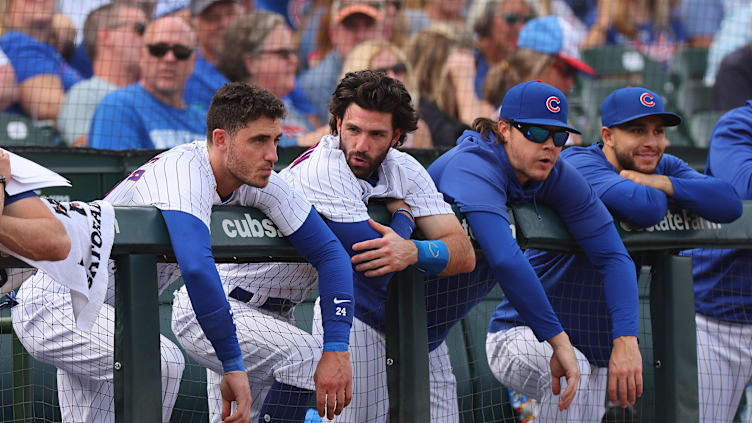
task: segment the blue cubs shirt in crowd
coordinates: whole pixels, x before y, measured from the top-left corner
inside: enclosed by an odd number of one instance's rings
[[[715,249],[695,249],[684,253],[692,256],[696,312],[705,316],[733,323],[751,324],[752,318],[752,250]],[[729,111],[718,121],[712,135],[705,173],[716,177],[731,184],[743,200],[752,200],[752,101],[747,101],[744,106]]]
[[[467,291],[457,291],[452,295],[467,297],[457,303],[456,298],[431,300],[427,305],[429,327],[438,328],[429,333],[429,342],[435,342],[437,336],[444,336],[455,320],[460,318],[492,288],[494,284],[481,280],[490,276],[489,267],[502,288],[507,299],[495,312],[489,330],[493,332],[522,324],[529,325],[541,342],[561,332],[560,316],[556,315],[540,282],[512,236],[507,215],[507,203],[528,202],[547,204],[557,212],[573,236],[606,279],[606,292],[618,335],[637,335],[638,323],[636,278],[634,264],[624,248],[613,224],[613,219],[582,176],[567,163],[557,161],[547,179],[542,182],[530,181],[522,187],[508,161],[503,145],[483,139],[479,132],[465,131],[454,148],[437,159],[427,170],[447,201],[455,203],[468,221],[485,257],[479,257],[475,272],[459,277],[467,279]],[[454,304],[455,309],[447,311],[435,310],[443,304]],[[434,283],[455,286],[456,282],[440,281]],[[429,283],[427,291],[438,290]]]
[[[89,134],[89,145],[94,148],[107,149],[165,149],[189,142],[206,139],[205,115],[193,108],[185,106],[182,110],[171,106],[153,96],[138,83],[115,91],[105,96],[95,112]]]
[[[194,71],[186,81],[184,93],[184,101],[190,107],[195,108],[205,114],[208,110],[212,99],[216,91],[229,81],[214,65],[209,62],[197,51],[198,56],[195,65]]]
[[[43,43],[28,35],[15,31],[9,31],[0,38],[0,47],[7,56],[13,66],[19,85],[26,80],[37,76],[49,74],[58,76],[65,91],[82,79],[79,73],[64,61],[62,57],[53,46]],[[4,111],[12,113],[23,114],[20,104],[16,103]]]

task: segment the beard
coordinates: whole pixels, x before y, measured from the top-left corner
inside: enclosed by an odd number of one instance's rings
[[[662,157],[662,153],[659,153],[655,164],[652,168],[639,168],[635,162],[632,152],[621,151],[615,148],[614,151],[616,159],[620,167],[624,170],[630,170],[637,171],[642,173],[651,174],[655,172],[656,168]]]

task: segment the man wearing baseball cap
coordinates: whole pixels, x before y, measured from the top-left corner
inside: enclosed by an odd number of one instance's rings
[[[243,7],[240,0],[190,0],[191,25],[198,38],[198,53],[194,71],[187,81],[184,94],[184,100],[189,106],[206,112],[217,89],[229,81],[217,68],[222,40],[226,31],[244,12]]]
[[[382,38],[382,29],[381,24],[385,8],[383,0],[335,0],[332,4],[330,11],[330,23],[329,32],[333,48],[326,56],[319,65],[304,72],[299,79],[299,86],[307,98],[314,105],[320,122],[328,122],[329,118],[328,108],[331,95],[338,83],[344,61],[350,53],[360,42]]]
[[[680,116],[665,111],[659,94],[644,88],[629,87],[617,90],[607,97],[602,106],[602,141],[587,147],[570,147],[561,153],[562,161],[576,168],[607,208],[625,224],[643,228],[659,224],[666,214],[669,200],[688,210],[714,222],[730,222],[739,217],[742,211],[741,201],[731,185],[718,179],[698,173],[677,157],[664,153],[666,145],[665,128],[681,124]],[[586,257],[533,250],[527,250],[525,254],[545,286],[559,286],[550,297],[555,310],[563,310],[564,325],[574,345],[586,361],[583,374],[588,373],[573,406],[581,411],[577,414],[569,414],[567,421],[600,421],[604,411],[602,398],[606,388],[613,403],[619,402],[622,407],[633,404],[642,391],[641,360],[635,332],[624,331],[625,322],[611,312],[613,295],[628,287],[610,287],[599,266]],[[626,370],[626,380],[620,380],[618,369]]]

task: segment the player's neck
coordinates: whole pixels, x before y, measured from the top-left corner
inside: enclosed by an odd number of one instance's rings
[[[209,159],[212,170],[217,186],[216,190],[221,199],[228,196],[242,185],[242,182],[238,180],[230,173],[224,163],[223,159],[220,155],[218,150],[214,149],[208,142],[207,146],[209,154]]]

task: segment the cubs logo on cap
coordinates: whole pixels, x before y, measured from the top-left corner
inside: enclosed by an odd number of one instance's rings
[[[546,106],[548,110],[554,113],[558,113],[561,110],[560,105],[561,101],[560,100],[557,96],[550,96],[546,101]]]
[[[650,93],[646,92],[640,96],[640,101],[644,106],[649,107],[654,107],[655,105],[654,97],[650,94]]]
[[[564,129],[570,132],[581,134],[578,130],[568,125],[567,121],[568,105],[566,96],[557,88],[539,81],[528,81],[514,86],[506,93],[499,111],[499,119],[508,120],[520,123],[552,126]]]
[[[627,87],[616,90],[607,97],[604,101],[601,108],[602,122],[603,126],[610,127],[623,124],[647,116],[658,116],[662,118],[666,126],[676,126],[680,124],[682,120],[680,116],[674,113],[666,112],[661,97],[653,91],[640,87]]]

